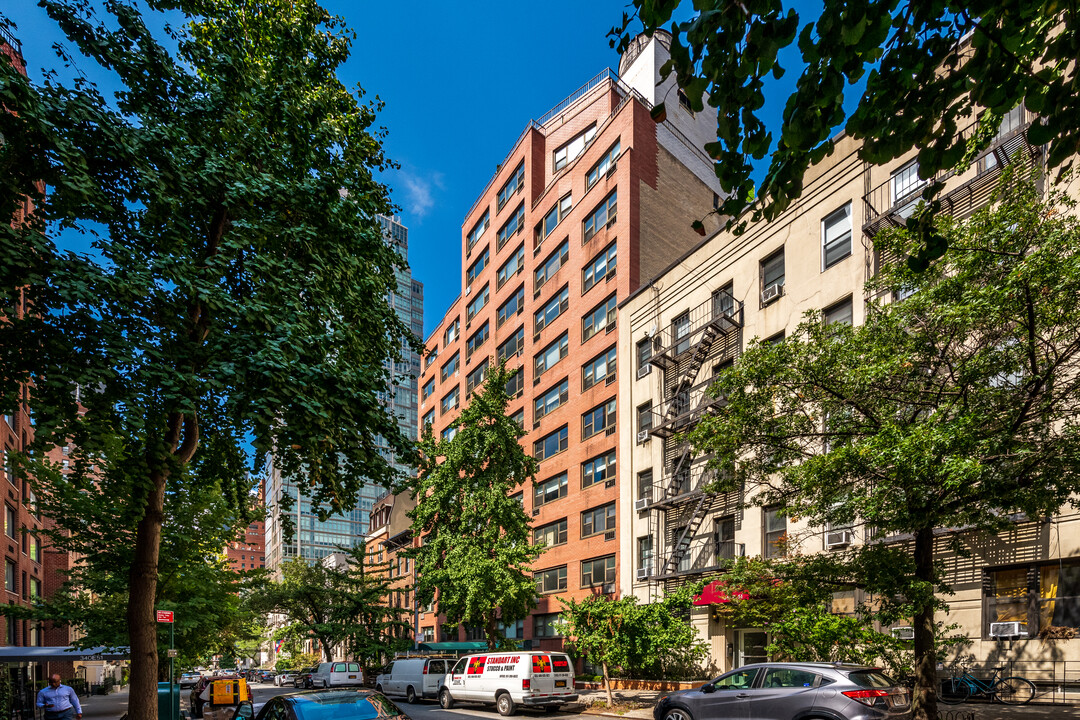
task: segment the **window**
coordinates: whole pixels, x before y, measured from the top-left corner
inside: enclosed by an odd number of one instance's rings
[[[581,537],[585,538],[594,535],[615,530],[616,517],[615,502],[588,510],[581,513]]]
[[[652,409],[652,402],[649,401],[637,407],[637,426],[639,432],[646,432],[652,430],[654,415]]]
[[[486,283],[473,300],[467,305],[466,322],[469,323],[486,305],[489,299],[489,287]]]
[[[423,416],[423,426],[433,426],[435,419],[435,410],[432,410]]]
[[[651,500],[653,496],[653,472],[651,468],[638,473],[637,481],[638,485],[638,490],[637,499],[647,499]]]
[[[826,217],[822,222],[822,241],[823,245],[822,256],[823,269],[827,269],[851,254],[852,240],[852,219],[851,215],[852,207],[850,202]]]
[[[534,292],[538,292],[547,281],[551,279],[554,275],[568,260],[568,249],[569,245],[568,241],[564,241],[551,253],[540,267],[535,271],[534,284]]]
[[[559,625],[561,618],[559,613],[550,613],[546,614],[537,614],[533,616],[534,620],[534,638],[543,638],[560,637]]]
[[[582,440],[586,439],[605,430],[614,430],[616,418],[616,399],[612,399],[582,415]]]
[[[516,251],[499,269],[497,273],[497,290],[502,288],[513,276],[522,271],[524,264],[524,244],[521,244]]]
[[[776,345],[783,342],[785,338],[785,331],[782,330],[774,335],[769,337],[762,341],[761,345],[767,346]]]
[[[29,555],[32,561],[40,562],[40,548],[39,541],[36,535],[30,533],[29,538]]]
[[[534,458],[539,461],[543,460],[566,450],[568,446],[568,427],[564,425],[560,428],[534,443]],[[562,481],[565,483],[565,476]]]
[[[1029,636],[1035,637],[1040,631],[1050,626],[1080,628],[1080,565],[1072,561],[1055,562],[1051,564],[1032,564],[1017,568],[987,571],[983,585],[985,594],[984,609],[984,634],[988,632],[991,622],[1027,622]]]
[[[786,540],[786,517],[780,514],[780,505],[763,508],[764,541],[765,547],[764,555],[766,558],[773,557],[783,557],[786,553],[783,545]]]
[[[497,315],[497,328],[501,327],[509,318],[523,311],[524,297],[524,290],[522,285],[498,310]]]
[[[467,253],[471,251],[489,225],[489,211],[485,210],[479,221],[474,226],[467,236]]]
[[[13,593],[17,592],[16,579],[16,567],[14,563],[9,560],[5,561],[5,587],[7,591]],[[9,616],[7,620],[9,627],[13,625],[14,619]]]
[[[497,212],[500,212],[513,195],[523,189],[524,183],[524,163],[522,160],[517,167],[514,172],[497,193]]]
[[[598,483],[616,479],[616,451],[614,450],[586,461],[582,465],[582,488],[586,488]]]
[[[489,249],[485,247],[484,251],[479,257],[469,268],[467,274],[467,285],[471,286],[480,274],[486,267],[489,261],[490,255]]]
[[[851,296],[827,308],[823,313],[823,319],[826,326],[835,325],[833,324],[851,325],[853,320],[853,302]]]
[[[565,544],[567,541],[567,518],[556,521],[538,528],[534,529],[534,544],[543,544],[548,547]]]
[[[552,412],[563,404],[567,402],[568,398],[568,380],[564,378],[561,382],[554,386],[534,401],[534,421],[537,422],[543,417]]]
[[[434,377],[423,386],[422,391],[422,400],[425,400],[433,394],[435,389],[435,382]]]
[[[730,317],[735,318],[735,302],[733,294],[733,283],[730,282],[722,288],[712,293],[712,314],[713,318]]]
[[[674,353],[677,355],[682,353],[689,349],[690,343],[690,316],[688,311],[675,318],[672,322],[672,336],[675,342],[675,348]]]
[[[590,215],[585,220],[583,226],[583,243],[588,242],[597,232],[616,219],[617,211],[617,191],[613,191],[608,197],[604,199]]]
[[[455,386],[441,401],[441,412],[444,414],[453,409],[457,408],[459,405],[459,387]]]
[[[12,507],[5,505],[5,517],[4,530],[6,535],[10,538],[15,539],[17,536],[17,519],[16,512]]]
[[[29,590],[31,599],[36,600],[41,597],[41,580],[37,578],[31,578],[30,582],[30,586]]]
[[[567,589],[567,578],[566,565],[541,571],[534,573],[537,593],[544,594],[556,592]]]
[[[551,298],[545,306],[535,313],[534,322],[534,332],[538,334],[541,330],[549,325],[563,313],[568,307],[568,286],[564,286],[560,292]]]
[[[425,370],[431,366],[438,357],[438,347],[436,344],[430,351],[426,357],[424,366]]]
[[[440,373],[441,380],[445,382],[450,377],[457,374],[459,370],[459,353],[455,353],[447,362],[442,365]]]
[[[736,556],[734,539],[735,535],[735,517],[730,515],[715,519],[713,536],[714,544],[714,551],[718,562],[725,559],[732,559]]]
[[[683,90],[679,88],[677,94],[680,107],[692,115],[694,114],[690,100]]]
[[[489,336],[489,324],[486,320],[478,331],[468,339],[467,344],[466,357],[469,358],[478,349],[484,345]]]
[[[920,179],[918,174],[919,168],[918,162],[914,162],[892,173],[890,179],[892,201],[894,205],[899,204],[920,189],[926,181]]]
[[[642,372],[642,368],[650,367],[649,362],[652,356],[652,343],[651,339],[647,337],[638,342],[636,348],[637,352],[638,374],[639,378],[648,372]]]
[[[497,357],[499,361],[503,361],[521,354],[524,347],[524,329],[522,326],[497,348]]]
[[[583,561],[581,563],[581,588],[583,588],[615,583],[615,556],[611,555],[606,557]]]
[[[542,243],[554,230],[572,209],[572,196],[569,194],[559,200],[552,208],[538,225],[535,230],[534,247],[539,247]]]
[[[586,190],[591,189],[598,181],[601,176],[607,173],[614,163],[620,152],[620,140],[616,141],[607,152],[589,171],[586,176]]]
[[[616,296],[613,294],[598,306],[588,313],[583,319],[582,341],[583,343],[602,330],[614,328],[617,307]]]
[[[522,408],[512,415],[510,417],[511,420],[517,424],[522,431],[524,431],[524,409]],[[517,495],[511,497],[518,497],[519,502],[523,502],[523,497],[522,493],[517,493]],[[517,376],[521,376],[522,373],[518,373]]]
[[[614,381],[616,373],[616,348],[613,346],[586,364],[583,369],[583,390],[587,390],[601,382],[609,383]]]
[[[654,566],[654,560],[655,556],[654,551],[653,536],[644,536],[637,539],[637,564],[639,569],[653,570]]]
[[[524,620],[518,620],[514,623],[501,624],[501,629],[504,638],[511,639],[524,639]]]
[[[525,216],[524,209],[524,204],[522,203],[515,212],[499,230],[497,234],[497,250],[501,250],[508,240],[521,231],[523,228]]]
[[[564,333],[562,336],[547,346],[534,358],[535,372],[535,376],[539,377],[545,372],[550,369],[568,354],[568,333]]]
[[[443,344],[445,348],[457,339],[460,326],[460,319],[455,319],[447,328],[444,333],[444,340]]]
[[[595,135],[596,129],[595,123],[583,132],[573,138],[568,142],[556,149],[554,153],[554,166],[553,171],[557,172],[578,157]]]
[[[762,688],[804,688],[813,687],[818,678],[815,673],[797,669],[781,667],[777,668],[766,668]]]
[[[509,378],[505,387],[505,391],[508,397],[512,399],[517,397],[522,393],[524,386],[524,367],[519,367]],[[520,424],[523,426],[523,416]]]
[[[617,249],[616,243],[612,243],[595,258],[589,264],[583,271],[583,294],[589,290],[598,283],[614,276],[616,271]]]
[[[484,359],[478,367],[469,373],[466,378],[466,392],[467,396],[471,395],[483,382],[486,377],[488,368],[488,360]]]
[[[761,263],[761,269],[762,303],[769,302],[782,294],[785,281],[785,260],[783,247],[779,251],[770,256]]]

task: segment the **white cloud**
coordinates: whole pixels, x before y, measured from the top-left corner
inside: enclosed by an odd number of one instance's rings
[[[443,173],[433,172],[426,175],[419,174],[409,169],[402,168],[398,173],[399,178],[406,197],[403,206],[409,216],[417,218],[422,218],[434,207],[436,191],[443,189]]]

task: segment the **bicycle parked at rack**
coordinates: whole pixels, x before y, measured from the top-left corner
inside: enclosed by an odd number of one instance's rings
[[[1028,703],[1036,696],[1036,685],[1025,678],[1014,676],[1002,678],[998,675],[1006,668],[996,667],[991,677],[986,680],[975,677],[966,668],[962,668],[962,674],[942,679],[938,699],[945,704],[957,704],[965,702],[974,696],[988,697],[992,701],[996,699],[1007,705],[1020,705]]]

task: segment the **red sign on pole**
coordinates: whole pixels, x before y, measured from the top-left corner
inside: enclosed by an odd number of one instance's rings
[[[156,621],[159,623],[174,623],[174,612],[170,611],[156,610]]]

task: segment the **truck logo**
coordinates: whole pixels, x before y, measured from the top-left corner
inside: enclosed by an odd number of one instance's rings
[[[533,655],[533,673],[551,673],[551,663],[549,657],[545,655]]]
[[[468,675],[482,674],[485,666],[486,656],[479,656],[473,658],[470,662],[468,668]]]

